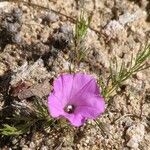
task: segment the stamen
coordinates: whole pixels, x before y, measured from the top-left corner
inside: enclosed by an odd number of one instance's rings
[[[65,112],[70,114],[74,112],[75,108],[74,105],[66,105],[64,109]]]

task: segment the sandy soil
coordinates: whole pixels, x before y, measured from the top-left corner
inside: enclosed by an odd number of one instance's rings
[[[92,74],[96,79],[100,76],[107,78],[109,74],[110,59],[116,57],[119,63],[120,61],[129,62],[132,54],[136,54],[140,50],[141,50],[150,38],[150,4],[149,0],[126,0],[122,1],[118,0],[85,0],[84,2],[79,0],[70,0],[66,1],[60,0],[30,0],[31,3],[39,5],[50,9],[49,10],[20,2],[0,2],[0,112],[6,105],[6,100],[9,104],[14,101],[9,96],[10,87],[13,90],[22,80],[26,87],[32,87],[47,80],[51,80],[63,72],[68,72],[68,65],[75,66],[69,62],[74,47],[72,45],[75,21],[81,10],[84,4],[85,15],[90,15],[92,12],[92,20],[83,44],[87,51],[87,55],[76,70]],[[91,120],[85,125],[78,129],[74,128],[64,129],[51,129],[41,132],[29,133],[25,135],[11,137],[9,140],[1,137],[0,144],[1,149],[6,149],[10,148],[27,150],[31,149],[50,150],[123,150],[146,150],[150,149],[150,76],[150,70],[148,69],[138,73],[124,83],[125,87],[124,91],[117,91],[117,95],[110,98],[107,102],[107,108],[103,116],[99,119],[102,123],[103,130],[100,130],[98,126]],[[43,93],[43,91],[36,96],[47,96],[50,90],[46,88]],[[18,91],[13,91],[14,96],[18,95]],[[29,94],[27,97],[34,96]],[[24,97],[19,98],[24,100]],[[43,100],[46,102],[46,98]]]

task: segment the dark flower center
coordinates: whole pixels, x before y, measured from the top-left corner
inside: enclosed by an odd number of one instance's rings
[[[75,108],[74,105],[66,105],[64,109],[65,112],[70,114],[74,112]]]

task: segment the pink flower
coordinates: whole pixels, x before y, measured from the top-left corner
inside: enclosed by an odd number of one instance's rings
[[[71,123],[72,125],[77,126],[81,126],[88,118],[91,119],[95,119],[103,113],[105,109],[105,104],[104,100],[100,94],[99,89],[94,78],[89,75],[88,75],[81,73],[78,73],[74,74],[64,74],[58,77],[54,82],[54,88],[51,94],[49,95],[48,100],[48,105],[49,111],[52,117],[56,118],[59,117],[64,117],[68,119]]]

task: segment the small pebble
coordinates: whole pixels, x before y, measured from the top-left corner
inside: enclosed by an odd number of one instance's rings
[[[20,34],[21,33],[16,33],[12,38],[12,42],[18,44],[20,44],[22,40],[22,38]]]
[[[59,30],[60,32],[68,34],[68,33],[72,33],[73,31],[72,32],[72,27],[66,24],[65,24],[61,26]]]
[[[59,16],[54,13],[49,13],[42,16],[42,23],[45,24],[53,23],[57,21],[58,21],[59,17]]]
[[[7,23],[6,26],[6,30],[11,33],[17,33],[18,32],[20,28],[20,24],[16,23]]]
[[[17,8],[15,8],[15,10],[14,8],[12,12],[14,19],[15,17],[16,21],[20,22],[21,20],[22,15],[23,13],[21,9]]]
[[[135,149],[138,149],[139,143],[143,140],[145,132],[145,127],[142,123],[138,123],[140,124],[133,125],[127,129],[129,130],[126,131],[126,135],[129,140],[128,141],[127,146]]]

